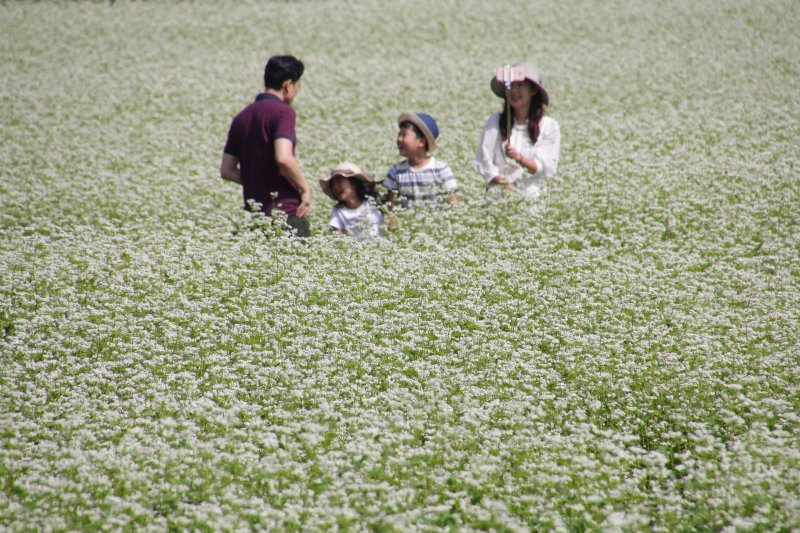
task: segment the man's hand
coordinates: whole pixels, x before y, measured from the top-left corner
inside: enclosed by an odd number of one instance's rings
[[[310,186],[303,175],[293,152],[293,143],[289,139],[283,138],[277,138],[274,144],[276,161],[282,173],[287,179],[300,193],[301,197],[301,201],[296,213],[297,217],[305,218],[310,214],[312,201]]]
[[[303,218],[307,218],[311,212],[312,200],[311,193],[310,189],[305,189],[301,194],[301,201],[298,207],[296,212],[296,216]]]

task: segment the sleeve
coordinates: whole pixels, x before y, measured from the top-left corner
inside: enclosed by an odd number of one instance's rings
[[[385,178],[381,183],[384,188],[389,191],[396,190],[398,189],[398,185],[396,177],[397,175],[397,165],[393,165],[389,170]]]
[[[440,167],[437,173],[438,182],[437,185],[440,191],[453,192],[458,190],[458,185],[454,173],[447,163],[443,162],[440,162]]]
[[[483,178],[486,183],[501,173],[499,168],[494,163],[494,155],[497,145],[500,141],[499,128],[499,114],[495,114],[490,117],[486,123],[480,138],[477,149],[474,164],[476,170]]]
[[[537,176],[548,177],[552,176],[556,173],[560,150],[560,129],[558,124],[554,119],[549,119],[542,127],[540,133],[540,137],[534,146],[533,156],[537,164],[537,172],[533,175]]]
[[[224,153],[234,156],[238,158],[239,154],[237,146],[238,146],[238,129],[236,126],[237,122],[235,118],[231,123],[229,128],[228,135],[224,149]]]
[[[345,230],[345,225],[343,220],[340,215],[339,210],[334,206],[329,223],[329,226],[335,229],[343,231]]]
[[[271,134],[272,139],[285,138],[289,139],[294,144],[296,144],[296,133],[295,129],[296,123],[296,112],[289,106],[287,104],[277,116],[275,123],[273,125],[273,130]]]

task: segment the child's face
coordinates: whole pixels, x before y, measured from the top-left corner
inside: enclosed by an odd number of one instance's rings
[[[331,179],[330,185],[331,191],[336,198],[341,202],[348,203],[349,201],[358,200],[358,197],[355,185],[352,182],[349,177],[340,176],[336,176]]]
[[[400,155],[407,157],[422,155],[426,153],[425,140],[418,138],[416,133],[411,127],[399,128],[396,142]]]

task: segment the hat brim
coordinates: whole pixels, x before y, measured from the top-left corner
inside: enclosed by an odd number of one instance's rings
[[[505,98],[505,85],[501,82],[495,77],[493,77],[490,83],[491,88],[494,94],[499,97]],[[531,82],[540,91],[543,96],[543,104],[548,105],[549,101],[549,97],[547,92],[544,87],[534,80],[526,76],[525,80]]]
[[[339,176],[349,178],[355,178],[363,183],[368,193],[372,193],[374,191],[376,183],[369,175],[362,173],[356,173],[345,169],[338,171],[334,171],[328,176],[319,180],[320,187],[323,193],[335,200],[338,200],[331,191],[330,184],[332,179]]]
[[[429,153],[433,152],[436,148],[436,140],[427,126],[418,116],[412,113],[402,113],[398,119],[398,124],[408,121],[418,127],[426,139]]]

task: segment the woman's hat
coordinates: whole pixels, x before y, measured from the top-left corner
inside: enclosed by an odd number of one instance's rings
[[[321,188],[324,193],[335,200],[339,200],[333,194],[330,187],[330,182],[335,176],[340,176],[357,179],[363,183],[367,192],[370,193],[374,191],[375,183],[371,176],[365,173],[355,164],[348,162],[342,162],[331,170],[329,176],[320,179],[319,182]]]
[[[542,94],[543,100],[543,104],[547,105],[549,101],[547,92],[542,85],[540,71],[535,66],[525,63],[518,63],[513,66],[500,67],[496,69],[496,73],[490,84],[492,91],[499,97],[505,97],[505,83],[528,80],[534,84]]]
[[[428,147],[428,153],[433,152],[436,148],[436,140],[439,135],[439,129],[435,120],[431,115],[423,113],[402,113],[398,119],[398,124],[408,121],[418,127],[422,132],[426,139]]]

